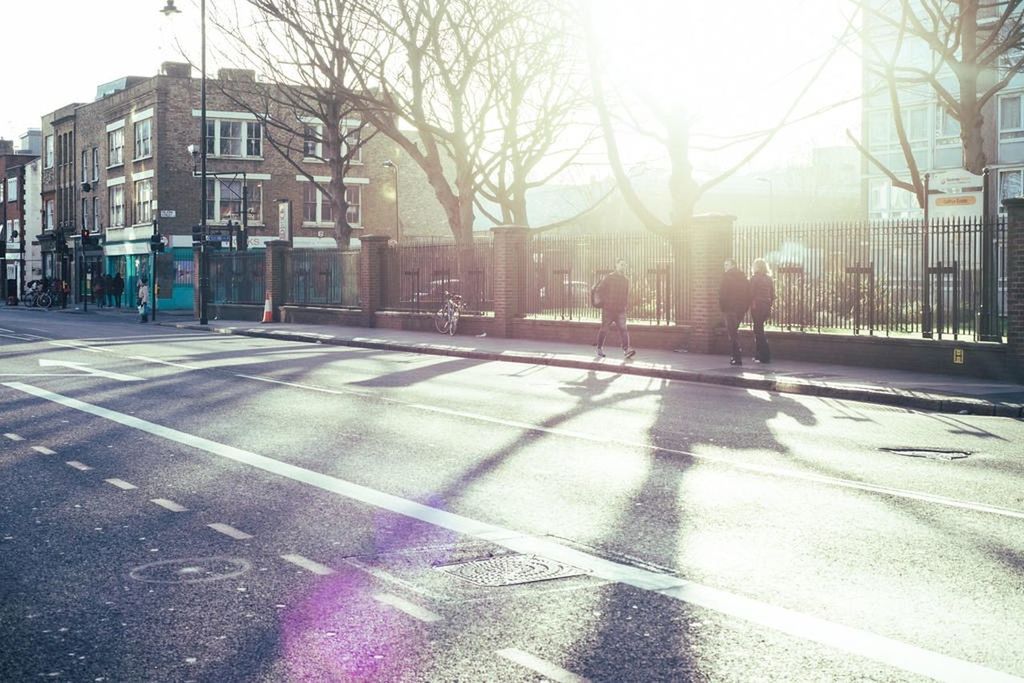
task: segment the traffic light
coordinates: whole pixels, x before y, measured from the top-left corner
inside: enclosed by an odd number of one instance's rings
[[[81,231],[81,245],[83,249],[95,247],[98,247],[98,237],[90,234],[88,230],[83,228]]]
[[[150,238],[150,246],[152,251],[156,253],[164,252],[165,246],[162,240],[162,237],[160,233],[154,233]]]
[[[200,223],[192,226],[192,239],[193,245],[197,245],[202,244],[203,240],[203,227]]]

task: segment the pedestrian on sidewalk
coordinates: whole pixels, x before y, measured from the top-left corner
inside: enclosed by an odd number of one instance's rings
[[[117,308],[121,307],[122,296],[124,292],[125,286],[124,280],[120,272],[116,272],[111,282],[111,293],[113,298],[113,302]]]
[[[731,347],[731,365],[742,365],[742,352],[739,341],[738,328],[740,323],[750,307],[751,299],[750,285],[746,276],[737,266],[733,258],[724,262],[725,271],[720,284],[719,300],[720,308],[724,316],[726,328]]]
[[[750,283],[752,301],[750,310],[753,323],[753,328],[755,340],[755,348],[754,359],[755,363],[771,363],[771,355],[765,332],[765,322],[770,317],[775,296],[771,271],[765,259],[759,257],[753,261]]]
[[[139,316],[139,322],[144,323],[148,322],[149,300],[149,288],[145,281],[140,279],[137,294],[137,300]]]
[[[101,273],[97,273],[93,279],[92,290],[94,304],[100,308],[104,307],[106,291],[104,281],[105,275]]]
[[[616,325],[625,359],[631,359],[636,352],[631,348],[626,318],[628,307],[630,282],[626,275],[627,263],[621,258],[615,262],[615,270],[607,275],[593,288],[592,295],[593,302],[602,310],[601,324],[597,340],[597,356],[605,357],[603,345],[612,325]]]

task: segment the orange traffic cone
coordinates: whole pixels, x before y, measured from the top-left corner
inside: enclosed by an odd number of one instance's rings
[[[264,308],[263,317],[261,323],[269,323],[273,322],[273,311],[270,299],[268,295],[265,300],[265,304]]]

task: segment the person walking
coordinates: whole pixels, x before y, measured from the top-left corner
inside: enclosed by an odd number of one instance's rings
[[[738,332],[739,325],[750,306],[751,300],[750,285],[746,276],[736,265],[734,260],[730,259],[725,261],[725,272],[721,281],[719,296],[720,310],[724,313],[725,324],[731,347],[731,365],[742,365],[742,352],[739,341]]]
[[[125,284],[122,276],[120,272],[116,272],[111,282],[111,291],[113,302],[117,308],[121,307],[122,296],[124,292]]]
[[[96,306],[100,308],[104,308],[106,294],[105,283],[104,281],[106,276],[101,273],[97,273],[93,279],[92,287],[93,301]]]
[[[149,288],[145,281],[141,279],[137,291],[137,300],[139,315],[139,322],[144,323],[148,322],[149,300]]]
[[[755,363],[771,363],[771,355],[765,332],[765,322],[770,317],[775,296],[772,274],[767,262],[762,258],[758,258],[753,261],[750,283],[751,295],[751,313],[755,342],[755,348],[754,359]]]
[[[625,260],[620,258],[616,261],[615,270],[604,277],[592,290],[592,298],[595,305],[602,309],[601,324],[597,340],[597,356],[606,357],[603,346],[612,324],[616,325],[625,359],[630,359],[636,354],[635,349],[631,348],[626,319],[628,307],[630,282],[625,274],[627,266]]]

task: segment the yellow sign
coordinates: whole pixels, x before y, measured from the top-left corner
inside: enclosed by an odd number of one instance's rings
[[[953,364],[964,364],[964,348],[955,348],[953,351]]]
[[[947,197],[940,197],[936,199],[936,206],[952,206],[971,205],[976,204],[977,200],[976,196],[949,196]]]

